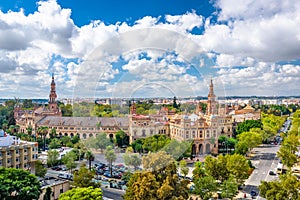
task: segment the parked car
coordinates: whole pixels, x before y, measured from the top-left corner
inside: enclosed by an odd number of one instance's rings
[[[112,178],[111,174],[106,172],[106,173],[103,174],[104,176],[108,178]]]
[[[253,189],[250,193],[251,196],[254,197],[252,196],[257,196],[257,192],[254,190]]]
[[[60,178],[71,180],[73,180],[73,175],[69,173],[59,173],[58,176]]]
[[[274,171],[270,170],[269,173],[269,175],[276,175],[276,173]]]

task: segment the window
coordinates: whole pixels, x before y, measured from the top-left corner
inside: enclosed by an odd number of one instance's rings
[[[152,136],[154,131],[152,129],[151,128],[150,133]]]
[[[136,137],[137,131],[138,130],[133,130],[134,137],[135,135]]]
[[[93,130],[95,128],[91,128],[90,126],[89,130]]]
[[[19,150],[17,148],[16,153],[17,154],[19,154]]]
[[[142,132],[142,136],[145,137],[146,135],[146,130],[143,129]]]

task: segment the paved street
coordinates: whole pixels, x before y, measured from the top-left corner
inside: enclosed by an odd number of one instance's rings
[[[254,148],[252,152],[253,152],[253,156],[251,158],[252,163],[255,167],[255,169],[249,178],[245,183],[244,192],[247,193],[247,197],[250,197],[250,193],[253,189],[254,190],[258,193],[259,192],[258,187],[259,186],[261,181],[265,180],[266,181],[271,181],[278,178],[278,175],[269,175],[269,171],[271,170],[275,172],[276,172],[276,167],[278,163],[278,159],[276,158],[276,154],[279,149],[279,145],[261,145],[261,146]],[[258,196],[257,199],[265,199],[263,198]]]

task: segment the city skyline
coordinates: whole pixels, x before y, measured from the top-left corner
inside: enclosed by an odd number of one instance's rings
[[[216,96],[293,96],[300,95],[298,84],[300,80],[300,28],[300,2],[291,0],[280,2],[270,0],[262,2],[253,0],[242,2],[235,2],[231,0],[217,1],[166,1],[162,2],[156,1],[147,2],[131,1],[125,4],[117,0],[106,3],[99,1],[91,1],[88,5],[81,0],[72,3],[58,0],[40,1],[33,0],[24,2],[14,1],[0,3],[0,26],[1,30],[0,51],[0,98],[47,98],[52,72],[55,76],[58,98],[87,97],[101,98],[136,97],[167,97],[206,96],[211,77],[215,86]]]

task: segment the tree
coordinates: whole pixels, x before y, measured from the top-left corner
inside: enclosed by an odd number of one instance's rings
[[[79,156],[80,159],[84,157],[86,152],[87,152],[87,148],[81,140],[80,142],[79,142],[75,144],[74,145],[74,149],[77,149],[79,153],[78,152]]]
[[[50,131],[49,135],[51,139],[57,137],[56,129],[54,128],[53,127]]]
[[[94,159],[94,156],[92,152],[91,151],[87,151],[85,154],[85,158],[89,161],[89,170],[91,170],[91,161],[95,160]]]
[[[233,176],[230,176],[229,179],[228,179],[223,183],[222,188],[222,192],[221,194],[222,198],[232,198],[236,195],[236,191],[238,191],[238,184]]]
[[[74,188],[63,193],[59,196],[59,200],[73,200],[77,199],[94,200],[102,200],[102,190],[99,188],[87,187],[89,188]]]
[[[116,142],[117,146],[122,147],[124,145],[129,145],[129,136],[122,130],[121,130],[117,132],[115,136],[116,138]]]
[[[53,166],[57,164],[58,163],[59,153],[57,150],[50,150],[48,151],[47,164],[49,166]]]
[[[277,151],[277,155],[282,161],[283,165],[285,165],[289,168],[291,168],[296,162],[297,164],[297,157],[295,153],[299,150],[298,149],[297,147],[300,145],[299,136],[297,135],[290,134],[289,136],[285,138],[278,152]]]
[[[171,155],[168,154],[164,151],[160,151],[156,153],[149,152],[148,155],[143,157],[142,160],[143,166],[145,170],[155,171],[159,171],[163,169],[167,166],[171,164],[174,160]]]
[[[9,168],[0,168],[0,199],[4,199],[9,200],[11,199],[26,200],[38,199],[40,195],[41,191],[41,186],[35,175],[31,174],[27,171],[21,169]]]
[[[181,160],[179,163],[179,164],[181,171],[181,172],[184,176],[185,177],[186,177],[189,171],[189,168],[187,166],[187,162],[185,160]]]
[[[76,165],[75,161],[77,157],[77,155],[72,151],[70,151],[64,155],[62,159],[62,162],[66,165],[67,169],[71,171],[72,173],[72,169],[76,168],[77,164]]]
[[[252,150],[253,148],[262,143],[262,138],[261,134],[257,132],[257,129],[252,129],[248,132],[244,132],[238,135],[237,137],[238,141],[237,146],[237,151],[240,152],[244,152],[244,148],[248,148],[247,149],[247,152]],[[242,146],[243,148],[241,148]],[[240,143],[242,144],[239,144]]]
[[[234,177],[237,182],[237,183],[242,184],[244,180],[248,178],[250,169],[250,167],[248,163],[248,160],[243,156],[238,154],[234,154],[232,155],[228,155],[226,167],[230,174],[231,175]]]
[[[48,129],[50,129],[46,126],[39,126],[37,131],[38,135],[39,135],[44,138],[43,146],[43,150],[45,151],[46,143],[46,136],[48,133]]]
[[[198,161],[199,162],[195,162],[194,165],[194,169],[192,173],[193,173],[193,182],[195,182],[200,178],[204,177],[206,174],[205,168],[204,167],[202,163]]]
[[[31,125],[26,128],[27,132],[27,133],[30,137],[32,134],[33,129]]]
[[[177,170],[175,160],[169,155],[165,151],[160,151],[156,153],[150,153],[146,156],[143,157],[143,164],[146,171],[139,171],[133,174],[128,182],[126,192],[124,196],[125,200],[134,199],[132,200],[145,199],[188,199],[188,190],[187,186],[188,182],[187,180],[180,180],[177,174]]]
[[[270,182],[262,181],[259,187],[260,193],[261,196],[269,200],[286,199],[299,199],[300,197],[300,192],[299,194],[300,186],[300,181],[296,179],[298,178],[297,177],[289,173],[279,176],[279,180],[271,181]]]
[[[97,134],[96,138],[88,138],[87,140],[83,141],[84,145],[88,148],[90,148],[99,149],[103,151],[104,150],[109,146],[113,146],[113,144],[110,140],[105,133],[99,133],[101,134]]]
[[[194,190],[196,194],[198,194],[201,198],[202,199],[206,200],[212,198],[215,192],[216,194],[217,190],[217,183],[215,179],[211,176],[205,176],[196,180],[195,185],[195,190]]]
[[[32,99],[24,99],[23,102],[23,108],[32,109],[34,108],[34,104],[32,103]]]
[[[73,183],[73,186],[81,188],[93,186],[91,187],[95,188],[100,187],[100,183],[96,183],[93,181],[94,175],[95,177],[95,172],[87,169],[85,164],[84,164],[80,166],[79,170],[74,173]]]
[[[126,153],[125,155],[124,153],[123,159],[124,157],[124,161],[126,165],[133,166],[136,171],[137,167],[141,165],[142,160],[139,155],[133,154],[135,155],[132,155],[128,153]]]
[[[36,167],[35,171],[35,175],[39,177],[44,177],[47,172],[47,168],[45,168],[40,160],[37,160],[35,163],[35,169]]]
[[[60,138],[60,142],[61,141],[63,146],[66,146],[70,141],[71,143],[71,138],[68,136],[62,136],[64,137]]]
[[[46,191],[43,197],[43,200],[51,200],[51,197],[52,191],[51,187],[47,187],[46,190]]]
[[[112,146],[108,146],[107,148],[106,146],[105,154],[105,158],[108,162],[111,176],[112,174],[112,164],[116,159],[116,155]]]
[[[57,149],[61,147],[61,143],[59,139],[55,138],[53,138],[49,144],[49,148],[52,149]]]
[[[251,128],[262,128],[262,122],[257,120],[247,120],[239,124],[238,125],[236,130],[237,134],[240,134],[244,132],[248,132]]]
[[[183,158],[184,157],[189,157],[191,154],[191,147],[192,142],[190,141],[184,141],[180,142],[175,139],[170,140],[166,141],[162,150],[165,151],[172,156],[175,160],[179,160]]]

